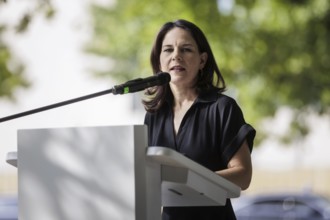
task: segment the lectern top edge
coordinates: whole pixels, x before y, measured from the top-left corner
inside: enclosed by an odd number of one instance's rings
[[[230,198],[235,198],[240,196],[241,189],[237,185],[220,176],[208,169],[193,161],[176,151],[169,148],[157,146],[149,146],[146,153],[149,158],[154,160],[164,165],[172,166],[177,167],[187,168],[197,173],[207,179],[221,186],[226,189]]]

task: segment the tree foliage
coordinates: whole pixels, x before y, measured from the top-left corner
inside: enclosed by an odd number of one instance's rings
[[[15,24],[9,24],[4,21],[0,21],[0,97],[8,98],[9,99],[14,100],[15,98],[13,94],[15,90],[20,87],[27,88],[30,84],[24,74],[24,64],[13,54],[8,46],[8,44],[3,38],[4,35],[9,32],[14,32],[19,34],[23,34],[27,31],[30,24],[35,16],[41,13],[46,19],[50,19],[54,16],[55,12],[49,0],[35,0],[28,3],[34,6],[34,10],[26,10],[22,15],[16,22]],[[6,7],[8,2],[5,0],[0,0],[0,7],[4,7],[2,9]]]
[[[1,36],[4,31],[4,26],[0,27],[0,97],[5,97],[11,99],[13,99],[13,92],[16,87],[26,87],[28,84],[26,80],[23,75],[23,67],[12,55],[9,49],[6,45],[1,38]]]
[[[302,116],[311,111],[321,114],[329,113],[330,96],[330,3],[326,0],[268,0],[237,0],[233,6],[226,11],[219,9],[219,2],[224,0],[215,1],[185,0],[178,1],[126,0],[121,0],[107,7],[96,5],[91,6],[94,22],[94,39],[88,46],[88,52],[114,60],[114,66],[107,70],[98,72],[99,75],[109,76],[118,80],[128,80],[138,76],[145,76],[151,73],[149,65],[149,53],[155,36],[162,24],[179,18],[187,19],[195,23],[204,31],[208,38],[221,70],[228,84],[229,92],[237,98],[243,108],[247,118],[255,124],[265,117],[273,116],[277,109],[282,106],[288,106],[297,111],[297,120],[293,120],[292,127],[302,136],[309,133]]]

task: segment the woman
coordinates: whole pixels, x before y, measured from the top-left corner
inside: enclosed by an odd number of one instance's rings
[[[149,146],[162,146],[174,149],[200,164],[206,167],[239,186],[243,190],[247,189],[250,183],[252,175],[251,153],[256,130],[245,122],[241,109],[233,99],[223,94],[225,90],[225,82],[219,70],[208,42],[202,31],[194,24],[185,20],[176,20],[178,21],[165,23],[157,35],[151,54],[151,62],[154,74],[161,72],[168,72],[171,76],[171,82],[167,85],[155,87],[146,91],[146,98],[143,103],[147,111],[144,124],[148,125]],[[228,199],[225,206],[205,207],[163,207],[162,220],[218,220],[223,219],[227,220],[236,219],[230,201]]]

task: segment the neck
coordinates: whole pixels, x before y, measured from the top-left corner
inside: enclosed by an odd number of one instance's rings
[[[171,87],[172,93],[173,93],[174,101],[174,107],[178,107],[179,108],[186,104],[193,103],[197,97],[198,95],[196,91],[196,89],[190,89],[184,88],[186,89],[181,89],[177,87]]]

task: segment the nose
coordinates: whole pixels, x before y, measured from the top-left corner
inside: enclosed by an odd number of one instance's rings
[[[181,60],[182,58],[178,49],[177,49],[173,51],[172,58],[173,62],[175,60]]]

